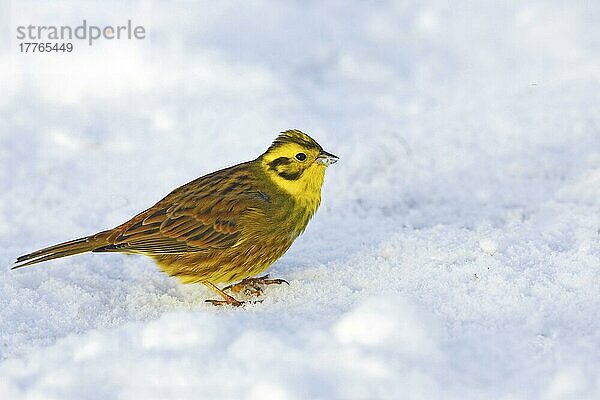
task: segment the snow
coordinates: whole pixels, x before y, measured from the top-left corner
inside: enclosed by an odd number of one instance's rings
[[[0,376],[0,398],[21,399],[303,398],[459,399],[600,399],[600,107],[600,8],[593,2],[550,1],[450,3],[430,0],[405,2],[108,2],[3,2],[0,23],[10,41],[0,42],[0,264]],[[204,302],[214,294],[197,285],[183,286],[158,271],[150,259],[135,256],[88,254],[9,272],[15,257],[38,248],[115,226],[194,177],[260,155],[279,131],[290,128],[304,129],[341,160],[327,170],[322,206],[305,233],[268,272],[291,283],[267,288],[263,302],[239,308],[218,308]],[[95,42],[93,48],[78,42],[72,54],[20,54],[17,49],[15,26],[31,24],[79,24],[83,18],[94,24],[122,24],[128,19],[145,26],[150,38],[139,42]]]

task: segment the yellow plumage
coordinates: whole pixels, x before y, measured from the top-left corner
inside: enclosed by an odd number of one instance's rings
[[[241,281],[254,287],[261,283],[280,283],[280,280],[250,279],[265,270],[284,253],[304,230],[320,203],[322,186],[327,165],[337,161],[337,157],[324,151],[311,137],[297,130],[282,132],[264,154],[253,160],[203,176],[173,191],[153,206],[115,228],[86,237],[46,248],[18,258],[16,268],[52,259],[85,252],[117,252],[142,254],[152,257],[163,271],[185,283],[202,283],[219,293],[225,300],[212,303],[242,304],[214,286],[219,283]]]

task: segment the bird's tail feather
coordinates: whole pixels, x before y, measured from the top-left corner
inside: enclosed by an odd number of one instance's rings
[[[106,244],[104,240],[100,239],[98,234],[97,234],[54,245],[22,256],[18,257],[15,263],[17,264],[11,269],[16,269],[22,267],[53,259],[59,258],[91,251]]]

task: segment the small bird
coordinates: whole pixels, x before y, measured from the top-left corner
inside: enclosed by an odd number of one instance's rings
[[[338,157],[325,151],[319,144],[306,134],[298,130],[287,130],[279,135],[265,152],[256,159],[214,172],[196,179],[174,190],[156,204],[117,227],[88,236],[52,246],[18,257],[12,269],[85,252],[114,252],[140,254],[152,257],[164,272],[179,279],[183,283],[202,283],[220,296],[223,300],[205,300],[213,304],[239,306],[243,303],[225,291],[240,292],[258,296],[262,293],[261,285],[288,283],[281,279],[267,279],[269,275],[253,278],[268,268],[287,251],[297,237],[302,233],[321,202],[321,191],[326,167],[336,162]],[[219,290],[216,284],[241,281]]]

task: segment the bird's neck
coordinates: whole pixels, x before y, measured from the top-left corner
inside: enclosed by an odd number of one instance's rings
[[[292,188],[295,192],[291,193],[295,198],[297,206],[303,209],[312,216],[319,206],[321,199],[321,190],[324,179],[325,167],[315,166],[306,170],[301,178],[300,177],[299,183],[296,187]]]
[[[295,204],[295,208],[299,211],[307,213],[310,217],[317,209],[320,203],[321,197],[321,188],[324,180],[325,166],[315,164],[306,169],[298,179],[294,180],[289,180],[266,168],[263,169],[268,177],[277,189],[289,195],[293,200]]]

